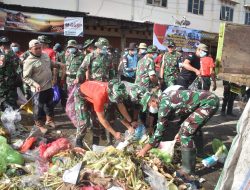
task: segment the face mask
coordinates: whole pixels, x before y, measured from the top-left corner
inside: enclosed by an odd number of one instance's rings
[[[200,56],[201,58],[206,56],[207,53],[205,51],[201,51],[200,54]]]
[[[141,49],[140,52],[141,54],[145,54],[146,52],[146,50],[145,49]]]
[[[68,51],[72,54],[76,53],[76,48],[68,48]]]
[[[154,114],[158,113],[158,108],[155,108],[151,106],[149,108],[149,112]]]
[[[157,58],[158,54],[156,53],[154,53],[152,59],[153,57],[153,60]]]
[[[128,51],[124,51],[124,55],[127,55],[128,53]]]
[[[19,51],[19,47],[12,47],[13,52],[15,52],[15,53]]]

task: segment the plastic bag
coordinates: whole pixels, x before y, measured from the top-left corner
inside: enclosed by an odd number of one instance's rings
[[[158,148],[162,151],[166,152],[167,153],[172,157],[174,154],[174,148],[176,141],[174,140],[172,141],[164,141],[160,142],[159,146]]]
[[[72,90],[68,93],[68,97],[66,105],[66,109],[65,110],[67,115],[75,127],[77,127],[77,122],[75,108],[75,101],[74,94],[77,89],[78,91],[78,87],[76,86],[75,85],[73,89],[72,87]]]
[[[7,107],[1,116],[1,120],[3,124],[3,125],[8,131],[11,135],[14,135],[16,131],[16,124],[21,121],[21,115],[19,111],[17,110],[13,110],[13,108],[9,107],[8,108]]]
[[[47,144],[42,144],[39,146],[40,152],[40,157],[46,159],[48,159],[52,157],[56,154],[63,150],[69,149],[71,145],[70,144],[68,140],[69,139],[64,138],[60,138],[55,141],[46,145]]]
[[[139,124],[137,128],[136,127],[135,131],[133,135],[133,139],[136,140],[140,140],[145,133],[146,135],[146,130],[144,125],[143,124]]]
[[[6,172],[7,166],[6,162],[4,158],[0,156],[0,176],[4,173]]]
[[[10,163],[22,165],[24,164],[24,160],[21,154],[13,149],[11,146],[6,143],[1,143],[0,146],[0,157],[4,158],[7,164],[11,164]]]
[[[53,100],[54,104],[58,104],[61,98],[61,96],[58,85],[54,85],[52,88],[54,93]]]
[[[226,158],[228,154],[228,151],[225,145],[218,139],[213,139],[212,146],[213,151],[215,155],[218,159],[218,160],[220,163],[224,163]]]

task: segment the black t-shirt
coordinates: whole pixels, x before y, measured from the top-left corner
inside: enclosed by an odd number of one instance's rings
[[[178,75],[180,76],[184,78],[184,79],[189,81],[189,83],[191,83],[195,80],[196,76],[195,72],[187,70],[188,69],[182,68],[181,73]],[[199,57],[194,54],[189,56],[185,59],[188,59],[190,61],[190,65],[195,68],[199,70],[200,70],[200,57]]]

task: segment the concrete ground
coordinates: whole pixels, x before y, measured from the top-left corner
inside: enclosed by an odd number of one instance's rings
[[[203,127],[204,137],[204,142],[205,146],[204,149],[206,154],[213,154],[212,149],[211,143],[214,138],[217,138],[223,141],[228,148],[229,149],[233,139],[236,134],[236,124],[242,112],[237,105],[237,100],[235,103],[234,110],[233,110],[237,117],[221,116],[220,113],[220,107],[216,114],[212,117],[205,127]],[[59,105],[55,110],[55,120],[58,128],[54,130],[52,134],[60,137],[60,136],[69,137],[73,143],[74,139],[75,129],[72,125],[65,113],[63,113]],[[198,175],[206,180],[203,184],[204,188],[208,190],[213,190],[219,178],[223,165],[215,165],[217,166],[207,169],[203,169],[197,172],[197,176]],[[218,81],[217,86],[217,90],[216,88],[215,94],[219,96],[221,101],[223,94],[223,88],[222,81]],[[31,117],[24,114],[22,122],[26,127],[27,125],[31,126],[33,122]],[[90,137],[88,137],[87,140],[88,142]]]

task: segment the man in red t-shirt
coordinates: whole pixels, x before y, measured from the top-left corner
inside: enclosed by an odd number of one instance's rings
[[[127,121],[131,124],[132,120],[127,111],[123,103],[122,103],[128,96],[125,85],[121,83],[116,80],[112,80],[108,82],[92,81],[87,81],[82,84],[81,85],[78,93],[75,93],[75,108],[77,123],[76,146],[82,147],[82,141],[86,133],[86,129],[90,124],[90,118],[92,119],[93,125],[98,126],[94,124],[97,116],[99,121],[105,129],[113,135],[116,140],[121,138],[120,132],[116,132],[111,126],[109,122],[105,118],[104,110],[107,104],[111,102],[117,103],[117,106],[120,112]],[[100,130],[93,131],[93,144],[99,144]]]
[[[216,84],[215,73],[214,71],[215,65],[212,57],[207,55],[207,56],[201,58],[200,61],[200,72],[203,84],[201,88],[203,89],[201,90],[210,90],[211,83],[210,78],[212,78],[213,82],[213,91],[216,90]]]
[[[42,44],[42,52],[48,55],[51,60],[51,61],[55,62],[56,60],[56,55],[55,51],[51,48],[50,49],[49,45],[51,42],[47,36],[43,35],[39,36],[38,37],[39,42]]]

